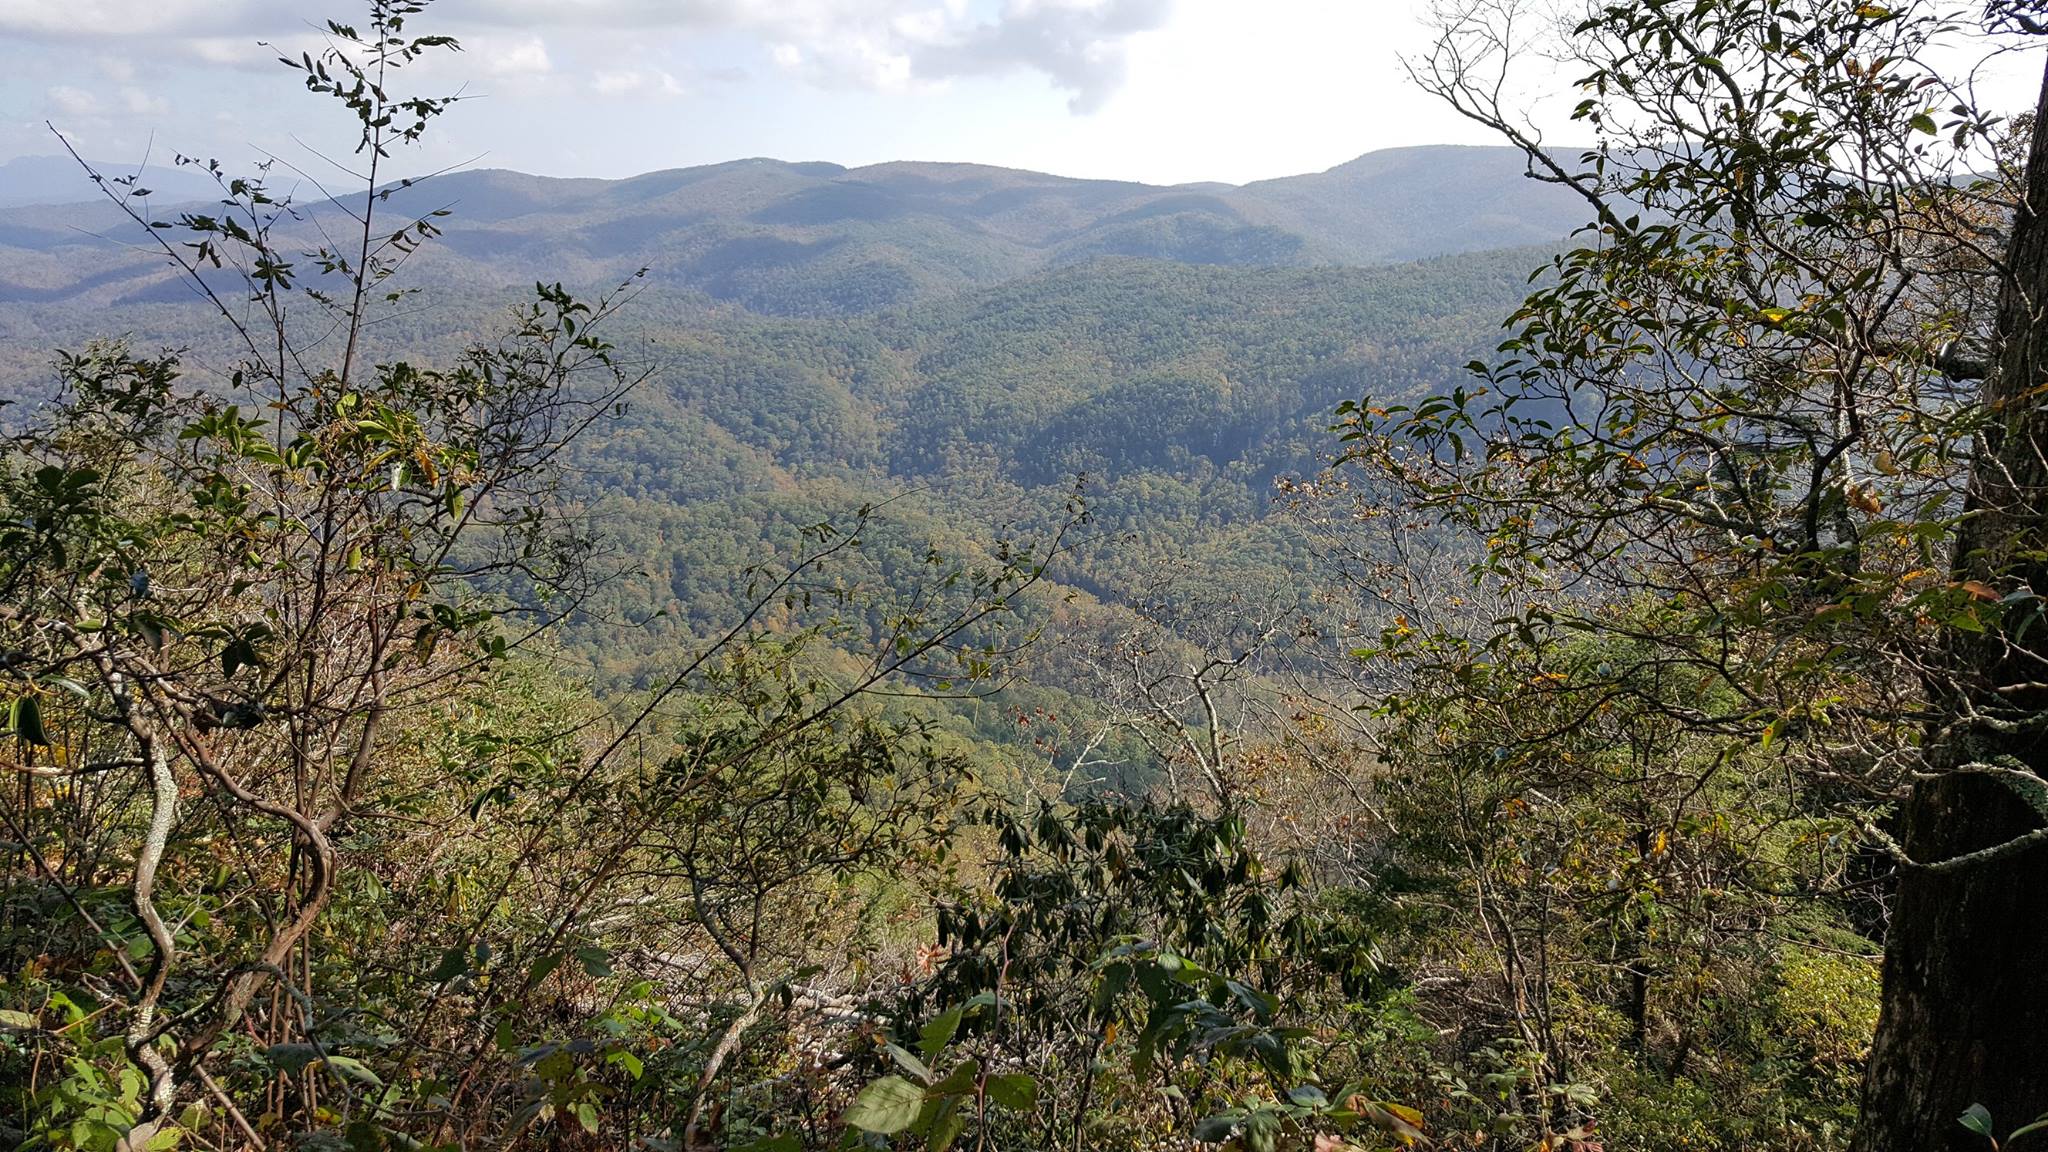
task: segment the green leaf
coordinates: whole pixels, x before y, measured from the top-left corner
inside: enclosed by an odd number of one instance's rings
[[[921,1082],[928,1084],[933,1080],[932,1072],[926,1064],[908,1051],[892,1043],[885,1046],[886,1052],[897,1065]]]
[[[973,1092],[979,1076],[979,1063],[970,1057],[958,1065],[942,1079],[927,1090],[927,1096],[964,1095]]]
[[[9,709],[9,728],[17,738],[31,745],[46,746],[50,743],[41,718],[39,702],[32,696],[25,696],[13,701]]]
[[[35,1015],[21,1011],[0,1009],[0,1029],[11,1030],[33,1030],[39,1027],[39,1021]]]
[[[1936,134],[1938,130],[1936,123],[1932,117],[1926,113],[1922,112],[1914,115],[1909,122],[1911,128],[1924,134],[1932,136]]]
[[[349,1123],[345,1129],[346,1146],[350,1152],[385,1152],[391,1145],[387,1144],[386,1132],[372,1121],[360,1118]]]
[[[1287,1092],[1288,1100],[1296,1106],[1307,1108],[1323,1108],[1328,1106],[1329,1101],[1322,1089],[1314,1085],[1304,1085],[1295,1086]]]
[[[231,679],[241,667],[255,664],[253,649],[244,639],[238,638],[223,648],[220,657],[220,666],[223,677]]]
[[[382,1081],[377,1075],[359,1061],[346,1056],[330,1055],[325,1057],[323,1063],[331,1070],[340,1076],[355,1080],[373,1087],[382,1087]]]
[[[926,1142],[927,1152],[946,1152],[957,1140],[966,1127],[966,1120],[956,1101],[948,1100],[934,1119]]]
[[[1244,1113],[1236,1110],[1229,1110],[1206,1117],[1195,1125],[1192,1135],[1196,1141],[1206,1143],[1220,1143],[1229,1139],[1233,1136],[1244,1119]]]
[[[956,1033],[962,1018],[962,1008],[955,1007],[935,1017],[924,1026],[920,1034],[920,1052],[927,1062],[934,1060]]]
[[[90,700],[90,693],[83,685],[74,680],[63,677],[47,677],[42,679],[43,683],[49,684],[63,689],[82,699]]]
[[[1114,1008],[1118,999],[1130,984],[1133,973],[1132,966],[1127,963],[1116,963],[1105,968],[1092,994],[1092,1006],[1098,1018],[1107,1019]]]
[[[802,1144],[799,1137],[791,1132],[764,1136],[754,1141],[733,1148],[730,1152],[801,1152]]]
[[[429,977],[432,982],[443,983],[465,974],[469,970],[467,950],[459,947],[447,950]]]
[[[1035,1110],[1037,1091],[1036,1080],[1028,1074],[1014,1073],[990,1077],[986,1084],[989,1098],[999,1105],[1014,1112],[1025,1113]]]
[[[1250,1152],[1275,1152],[1281,1125],[1279,1117],[1270,1110],[1261,1109],[1250,1114],[1246,1119],[1243,1132],[1244,1145]]]
[[[1959,1123],[1967,1129],[1987,1139],[1993,1139],[1993,1122],[1989,1111],[1982,1104],[1972,1104],[1958,1119]]]
[[[924,1100],[924,1090],[906,1080],[892,1075],[876,1080],[865,1087],[844,1114],[844,1123],[864,1131],[888,1135],[906,1130],[917,1118]]]

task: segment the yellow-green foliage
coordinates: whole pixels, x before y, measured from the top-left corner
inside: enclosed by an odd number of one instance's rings
[[[1786,1037],[1802,1047],[1814,1078],[1844,1093],[1853,1093],[1878,1020],[1880,968],[1875,959],[1800,949],[1791,950],[1780,966],[1774,1000],[1774,1019]]]

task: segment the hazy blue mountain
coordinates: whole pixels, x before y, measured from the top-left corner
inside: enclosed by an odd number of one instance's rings
[[[27,156],[0,163],[0,209],[34,205],[74,205],[100,202],[102,195],[76,161],[67,156]],[[213,179],[194,169],[157,165],[95,163],[94,167],[108,177],[138,177],[136,188],[149,190],[158,204],[205,199],[217,194]]]
[[[1063,177],[979,165],[897,162],[850,169],[831,164],[752,159],[611,180],[546,178],[498,169],[449,174],[403,190],[390,203],[399,212],[451,209],[444,239],[418,257],[414,283],[503,287],[545,279],[590,286],[647,268],[656,284],[690,289],[767,314],[822,315],[872,312],[1004,282],[1040,269],[1110,256],[1142,257],[1186,264],[1269,267],[1383,263],[1557,240],[1584,218],[1584,207],[1567,192],[1526,178],[1520,154],[1505,148],[1426,147],[1375,152],[1326,172],[1245,185],[1197,184],[1168,187]],[[123,223],[110,207],[38,206],[0,211],[0,303],[68,301],[106,305],[174,298],[181,291],[148,256],[113,242]],[[343,219],[335,208],[314,206],[313,219],[331,226]],[[169,188],[152,198],[153,211],[163,216]]]
[[[1258,204],[1278,227],[1318,238],[1319,254],[1341,262],[1365,264],[1552,242],[1586,221],[1590,209],[1575,193],[1527,177],[1525,157],[1517,150],[1497,147],[1436,146],[1380,150],[1320,173],[1252,183],[1233,191],[1237,199]]]

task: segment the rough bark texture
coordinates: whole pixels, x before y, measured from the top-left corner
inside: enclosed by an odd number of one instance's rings
[[[2048,862],[2048,849],[2037,848],[2010,858],[1949,874],[1904,877],[1899,888],[1885,960],[1882,1016],[1866,1079],[1860,1152],[1988,1152],[1989,1146],[1957,1121],[1970,1104],[1984,1104],[2002,1135],[2048,1111]],[[2001,842],[2040,824],[2030,808],[2001,783],[1980,777],[1953,776],[1921,786],[1908,808],[1905,844],[1915,860],[1938,860]]]
[[[1903,869],[1886,946],[1881,1016],[1866,1076],[1858,1152],[1988,1152],[1989,1145],[1957,1120],[1974,1103],[1988,1108],[2000,1137],[2048,1112],[2048,845],[2038,845],[1951,872]],[[1981,580],[2002,595],[2025,587],[2048,596],[2048,329],[2041,308],[2048,295],[2048,123],[2048,74],[2044,79],[2022,204],[2015,218],[2000,306],[1997,358],[1983,395],[1996,421],[1972,481],[1969,520],[1957,536],[1957,579]],[[1950,650],[1952,716],[1995,715],[2001,723],[1950,728],[1929,751],[1940,766],[1986,763],[2048,776],[2048,693],[2039,687],[2048,634],[2036,620],[2032,632],[2017,637],[1997,628]],[[1981,774],[1945,776],[1918,784],[1903,811],[1903,846],[1914,861],[1929,865],[2005,843],[2044,826],[2043,815],[2007,781]]]

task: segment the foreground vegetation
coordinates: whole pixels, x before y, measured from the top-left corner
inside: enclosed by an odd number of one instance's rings
[[[13,431],[0,484],[0,671],[9,687],[0,944],[0,1125],[30,1148],[1132,1148],[1190,1141],[1248,1148],[1917,1149],[2011,1142],[2048,1103],[2031,1044],[2048,1011],[2041,959],[2044,468],[2037,306],[2048,285],[2048,138],[1977,107],[1928,62],[2032,21],[2014,12],[1730,0],[1595,8],[1569,32],[1604,148],[1574,159],[1541,147],[1495,99],[1531,47],[1510,5],[1452,9],[1417,81],[1526,148],[1533,172],[1582,196],[1594,224],[1526,285],[1480,257],[1420,270],[1221,273],[1112,262],[877,321],[791,325],[620,289],[584,300],[556,285],[435,356],[404,358],[379,320],[406,304],[402,266],[437,218],[391,219],[376,192],[350,203],[355,238],[303,254],[264,183],[221,173],[222,210],[151,227],[139,188],[105,185],[215,308],[221,332],[197,354],[82,341],[55,358],[59,388]],[[297,72],[359,126],[368,185],[451,104],[399,94],[406,67],[451,42],[412,30],[423,4],[382,0]],[[1511,314],[1497,350],[1425,291]],[[1354,359],[1358,316],[1413,336],[1409,348]],[[685,383],[651,377],[647,333],[669,341]],[[884,479],[935,486],[890,500]]]

